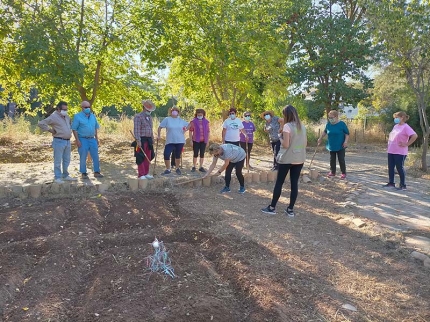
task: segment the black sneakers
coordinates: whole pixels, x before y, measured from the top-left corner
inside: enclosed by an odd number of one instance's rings
[[[287,208],[286,207],[285,212],[289,217],[295,217],[295,214],[293,210],[289,208]]]
[[[261,209],[261,212],[266,214],[275,215],[276,213],[275,208],[274,208],[269,205],[270,206],[268,206],[265,208]]]

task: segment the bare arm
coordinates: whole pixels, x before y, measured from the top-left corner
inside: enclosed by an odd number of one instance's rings
[[[348,145],[348,141],[350,136],[347,134],[345,134],[345,138],[344,141],[343,146],[345,149]]]
[[[284,120],[283,118],[279,118],[278,121],[280,125],[280,128],[279,133],[282,133],[283,131],[284,124]]]
[[[223,128],[222,133],[222,142],[225,143],[225,140],[226,128]]]
[[[282,147],[287,149],[290,145],[290,133],[284,131],[282,137],[280,137],[280,138],[281,145]]]
[[[214,157],[212,162],[209,168],[204,176],[204,178],[210,175],[214,169],[217,163],[218,160],[219,159]]]
[[[319,146],[322,140],[327,134],[324,130],[318,139],[317,143]]]

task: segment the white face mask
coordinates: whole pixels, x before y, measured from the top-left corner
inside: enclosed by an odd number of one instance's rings
[[[197,119],[202,120],[203,118],[203,116],[197,116]]]
[[[60,110],[60,114],[63,116],[64,116],[68,115],[68,111],[66,110]]]

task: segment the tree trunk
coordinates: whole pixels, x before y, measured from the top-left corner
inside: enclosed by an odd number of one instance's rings
[[[429,143],[429,133],[423,133],[422,153],[421,160],[421,166],[422,164],[421,170],[425,172],[429,171],[428,170],[427,161],[427,154]]]

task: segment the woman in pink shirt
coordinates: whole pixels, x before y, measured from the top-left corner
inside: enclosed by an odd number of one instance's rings
[[[400,186],[396,189],[402,190],[406,190],[405,177],[404,162],[408,153],[408,148],[418,137],[415,131],[406,123],[409,117],[405,112],[401,111],[393,114],[394,121],[395,125],[390,133],[388,141],[388,166],[389,182],[384,187],[395,187],[394,176],[394,166],[396,168],[400,178]]]
[[[209,121],[205,118],[206,112],[202,109],[196,109],[194,118],[189,124],[189,130],[191,142],[193,149],[193,166],[191,170],[192,172],[196,171],[197,162],[197,158],[200,157],[199,164],[200,166],[198,170],[201,172],[207,172],[203,167],[204,157],[205,150],[209,140],[210,132]]]

